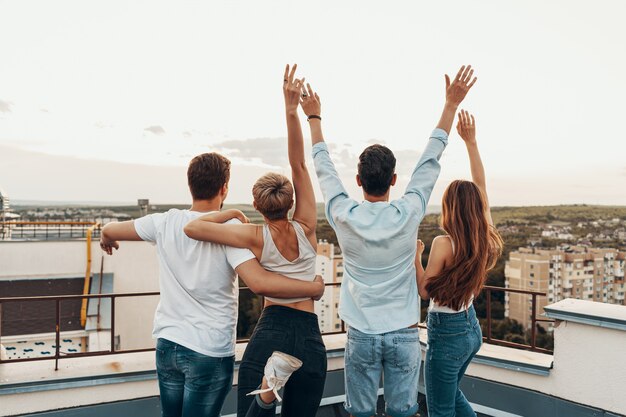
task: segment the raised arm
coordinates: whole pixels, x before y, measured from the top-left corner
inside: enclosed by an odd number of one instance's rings
[[[348,194],[337,172],[334,164],[329,154],[328,148],[324,140],[321,124],[321,102],[318,94],[307,83],[307,93],[301,102],[302,109],[306,115],[309,123],[313,148],[312,151],[316,172],[326,205],[326,216],[331,226],[335,226],[334,222],[335,214],[344,207],[352,204]]]
[[[298,113],[298,107],[300,103],[301,97],[305,98],[303,87],[304,79],[295,79],[296,64],[290,71],[288,64],[285,69],[283,88],[288,136],[288,153],[292,174],[292,179],[295,191],[295,207],[293,219],[302,225],[307,234],[315,242],[315,232],[317,220],[315,197],[312,182],[305,161],[303,134]]]
[[[251,224],[242,224],[236,221],[229,221],[233,219],[239,219],[238,212],[245,218],[242,213],[237,210],[228,210],[222,213],[217,212],[204,215],[188,223],[184,228],[184,233],[189,237],[196,240],[211,242],[239,248],[248,248],[256,255],[261,254],[262,243],[261,227]],[[227,223],[219,223],[219,221],[228,221]]]
[[[446,100],[439,123],[432,133],[428,143],[421,156],[412,175],[403,198],[416,208],[419,216],[423,217],[431,194],[441,169],[439,161],[446,146],[449,133],[451,129],[457,108],[476,81],[475,77],[472,81],[473,71],[470,66],[462,66],[452,84],[447,74],[445,75],[446,83]]]
[[[437,128],[444,130],[448,134],[450,134],[455,115],[458,107],[464,99],[468,92],[477,80],[477,77],[472,78],[474,71],[471,67],[471,64],[460,68],[455,78],[451,84],[449,76],[445,73],[446,89],[446,100]]]
[[[324,292],[324,282],[320,275],[313,281],[304,281],[295,279],[291,279],[268,271],[263,268],[256,259],[251,259],[238,266],[235,270],[247,286],[255,293],[260,295],[281,298],[286,298],[309,297],[317,300],[320,299]]]
[[[457,125],[457,131],[465,143],[469,157],[472,180],[482,192],[485,198],[486,206],[486,213],[489,223],[493,225],[486,186],[486,177],[484,167],[482,162],[477,144],[475,130],[475,121],[474,116],[462,109],[459,113],[459,119]]]

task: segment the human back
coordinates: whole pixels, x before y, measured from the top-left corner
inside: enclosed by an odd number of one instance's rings
[[[234,348],[238,295],[235,269],[232,267],[250,259],[252,254],[247,250],[227,247],[209,242],[201,242],[187,237],[181,231],[188,222],[204,214],[189,210],[172,209],[167,212],[144,217],[135,221],[135,228],[142,239],[156,244],[160,269],[159,280],[161,291],[161,297],[155,313],[153,336],[157,338],[164,338],[206,355],[220,357],[234,355]]]

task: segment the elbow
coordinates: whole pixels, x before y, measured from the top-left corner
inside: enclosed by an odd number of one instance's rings
[[[261,283],[253,282],[247,283],[248,288],[254,293],[254,294],[259,295],[264,297],[269,296],[268,291],[268,289]]]
[[[186,235],[190,238],[195,239],[197,239],[197,228],[195,223],[196,221],[194,220],[185,225],[183,230]]]

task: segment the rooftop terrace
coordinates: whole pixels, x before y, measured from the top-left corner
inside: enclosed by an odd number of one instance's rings
[[[108,306],[95,300],[110,299],[111,295],[73,296],[79,299],[87,298],[87,321],[92,320],[91,328],[86,323],[83,332],[74,336],[89,341],[90,351],[70,352],[62,345],[66,334],[61,326],[48,334],[54,341],[54,349],[48,357],[23,361],[11,360],[0,362],[0,415],[83,416],[117,415],[158,416],[159,412],[153,343],[149,337],[151,320],[158,297],[157,269],[154,247],[142,242],[128,242],[112,257],[107,259],[100,271],[97,261],[89,267],[90,276],[104,285],[102,293],[117,294]],[[626,398],[623,394],[626,378],[626,307],[568,299],[546,307],[546,319],[554,320],[554,352],[531,351],[533,347],[485,343],[471,365],[463,382],[463,389],[477,412],[491,416],[614,416],[626,414]],[[85,240],[72,239],[57,241],[0,241],[0,281],[59,279],[83,276],[89,255],[85,249]],[[318,416],[343,416],[343,362],[345,334],[324,334],[329,363],[326,387]],[[224,416],[235,415],[236,374],[234,384],[223,411]],[[247,342],[243,339],[236,348],[238,362]],[[19,301],[0,299],[0,309]],[[423,351],[427,337],[425,329],[420,329]],[[51,302],[61,304],[69,300],[58,297]],[[92,242],[93,250],[97,250],[97,242]],[[421,381],[420,392],[425,392]]]

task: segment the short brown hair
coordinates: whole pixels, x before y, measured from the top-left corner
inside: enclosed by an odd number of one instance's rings
[[[257,180],[253,187],[252,191],[257,210],[269,220],[276,220],[286,218],[292,206],[294,190],[291,181],[283,175],[275,173],[268,173]]]
[[[390,149],[382,145],[375,144],[366,148],[359,157],[358,172],[363,189],[366,193],[375,196],[383,196],[390,188],[393,177],[395,171],[396,161],[394,154]]]
[[[220,190],[230,180],[230,161],[225,157],[217,153],[204,153],[193,158],[190,163],[187,171],[188,183],[193,200],[208,200],[217,196]]]

